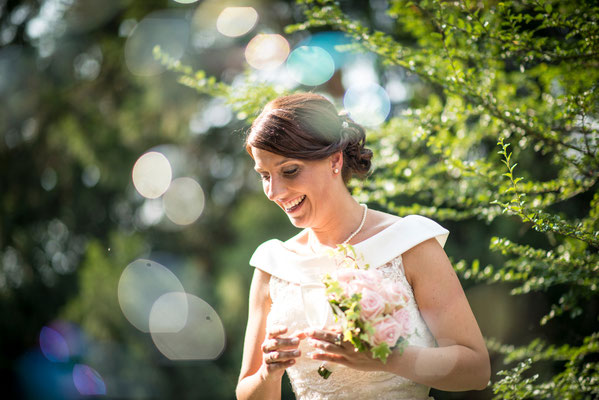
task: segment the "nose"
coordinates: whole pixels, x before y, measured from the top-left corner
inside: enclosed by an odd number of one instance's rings
[[[264,189],[268,199],[274,201],[279,198],[281,193],[283,193],[285,189],[284,184],[280,180],[275,177],[271,176],[269,180],[265,183],[265,187]]]

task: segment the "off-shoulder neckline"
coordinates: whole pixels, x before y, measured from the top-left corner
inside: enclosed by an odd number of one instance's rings
[[[310,258],[315,257],[319,257],[323,255],[324,251],[317,253],[309,252],[303,253],[299,253],[293,249],[287,246],[287,242],[298,236],[302,235],[306,232],[307,228],[301,231],[297,234],[291,238],[284,242],[278,239],[275,239],[283,249],[298,256]],[[390,230],[399,223],[403,221],[405,217],[398,217],[399,219],[372,235],[364,239],[359,242],[351,245],[357,249],[358,249],[366,244],[372,240],[376,239]],[[328,248],[332,250],[335,248]]]

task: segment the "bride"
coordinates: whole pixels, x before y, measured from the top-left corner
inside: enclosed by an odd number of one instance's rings
[[[490,377],[490,360],[480,330],[457,277],[443,249],[449,232],[431,219],[417,215],[399,217],[369,209],[354,200],[345,185],[353,175],[364,177],[369,171],[372,152],[364,147],[365,131],[347,116],[339,116],[334,106],[322,96],[306,93],[282,97],[270,102],[255,121],[246,140],[246,149],[255,162],[255,169],[260,174],[266,196],[285,212],[294,226],[304,229],[294,237],[284,242],[274,239],[260,245],[249,262],[255,268],[249,296],[249,311],[240,376],[236,392],[238,399],[280,399],[282,375],[287,372],[297,399],[429,399],[430,387],[451,392],[486,388]],[[325,250],[349,242],[369,265],[407,289],[410,296],[407,307],[417,334],[410,337],[409,344],[402,353],[393,352],[385,364],[368,353],[357,352],[333,329],[310,329],[304,314],[300,286],[309,274],[324,273],[334,268]],[[325,361],[331,366],[333,374],[325,381],[316,370]]]

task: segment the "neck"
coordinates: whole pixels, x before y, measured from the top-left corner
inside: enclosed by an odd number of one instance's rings
[[[323,223],[316,227],[311,227],[312,243],[313,247],[323,246],[332,247],[342,243],[354,232],[358,229],[364,215],[364,208],[357,202],[349,194],[331,204],[330,210]]]

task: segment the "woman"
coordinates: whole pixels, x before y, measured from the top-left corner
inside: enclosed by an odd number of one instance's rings
[[[334,106],[322,96],[308,93],[281,97],[268,104],[253,124],[246,140],[246,148],[255,162],[255,169],[261,176],[265,194],[285,212],[294,226],[305,229],[285,242],[271,240],[261,244],[249,262],[255,269],[250,291],[249,312],[241,371],[236,393],[239,399],[280,399],[282,374],[287,371],[298,399],[427,399],[430,387],[451,392],[486,388],[490,377],[489,357],[480,331],[458,279],[443,249],[448,231],[430,219],[415,214],[403,218],[368,209],[354,200],[345,185],[353,175],[364,176],[369,172],[372,152],[364,147],[365,134],[363,129],[346,116],[339,116]],[[308,277],[331,270],[331,261],[325,251],[341,243],[349,243],[385,276],[404,286],[412,295],[408,305],[417,333],[403,353],[393,352],[385,364],[366,353],[355,352],[351,344],[341,341],[337,331],[310,329],[304,314],[299,284]],[[315,372],[323,361],[335,365],[331,376],[326,381]]]

